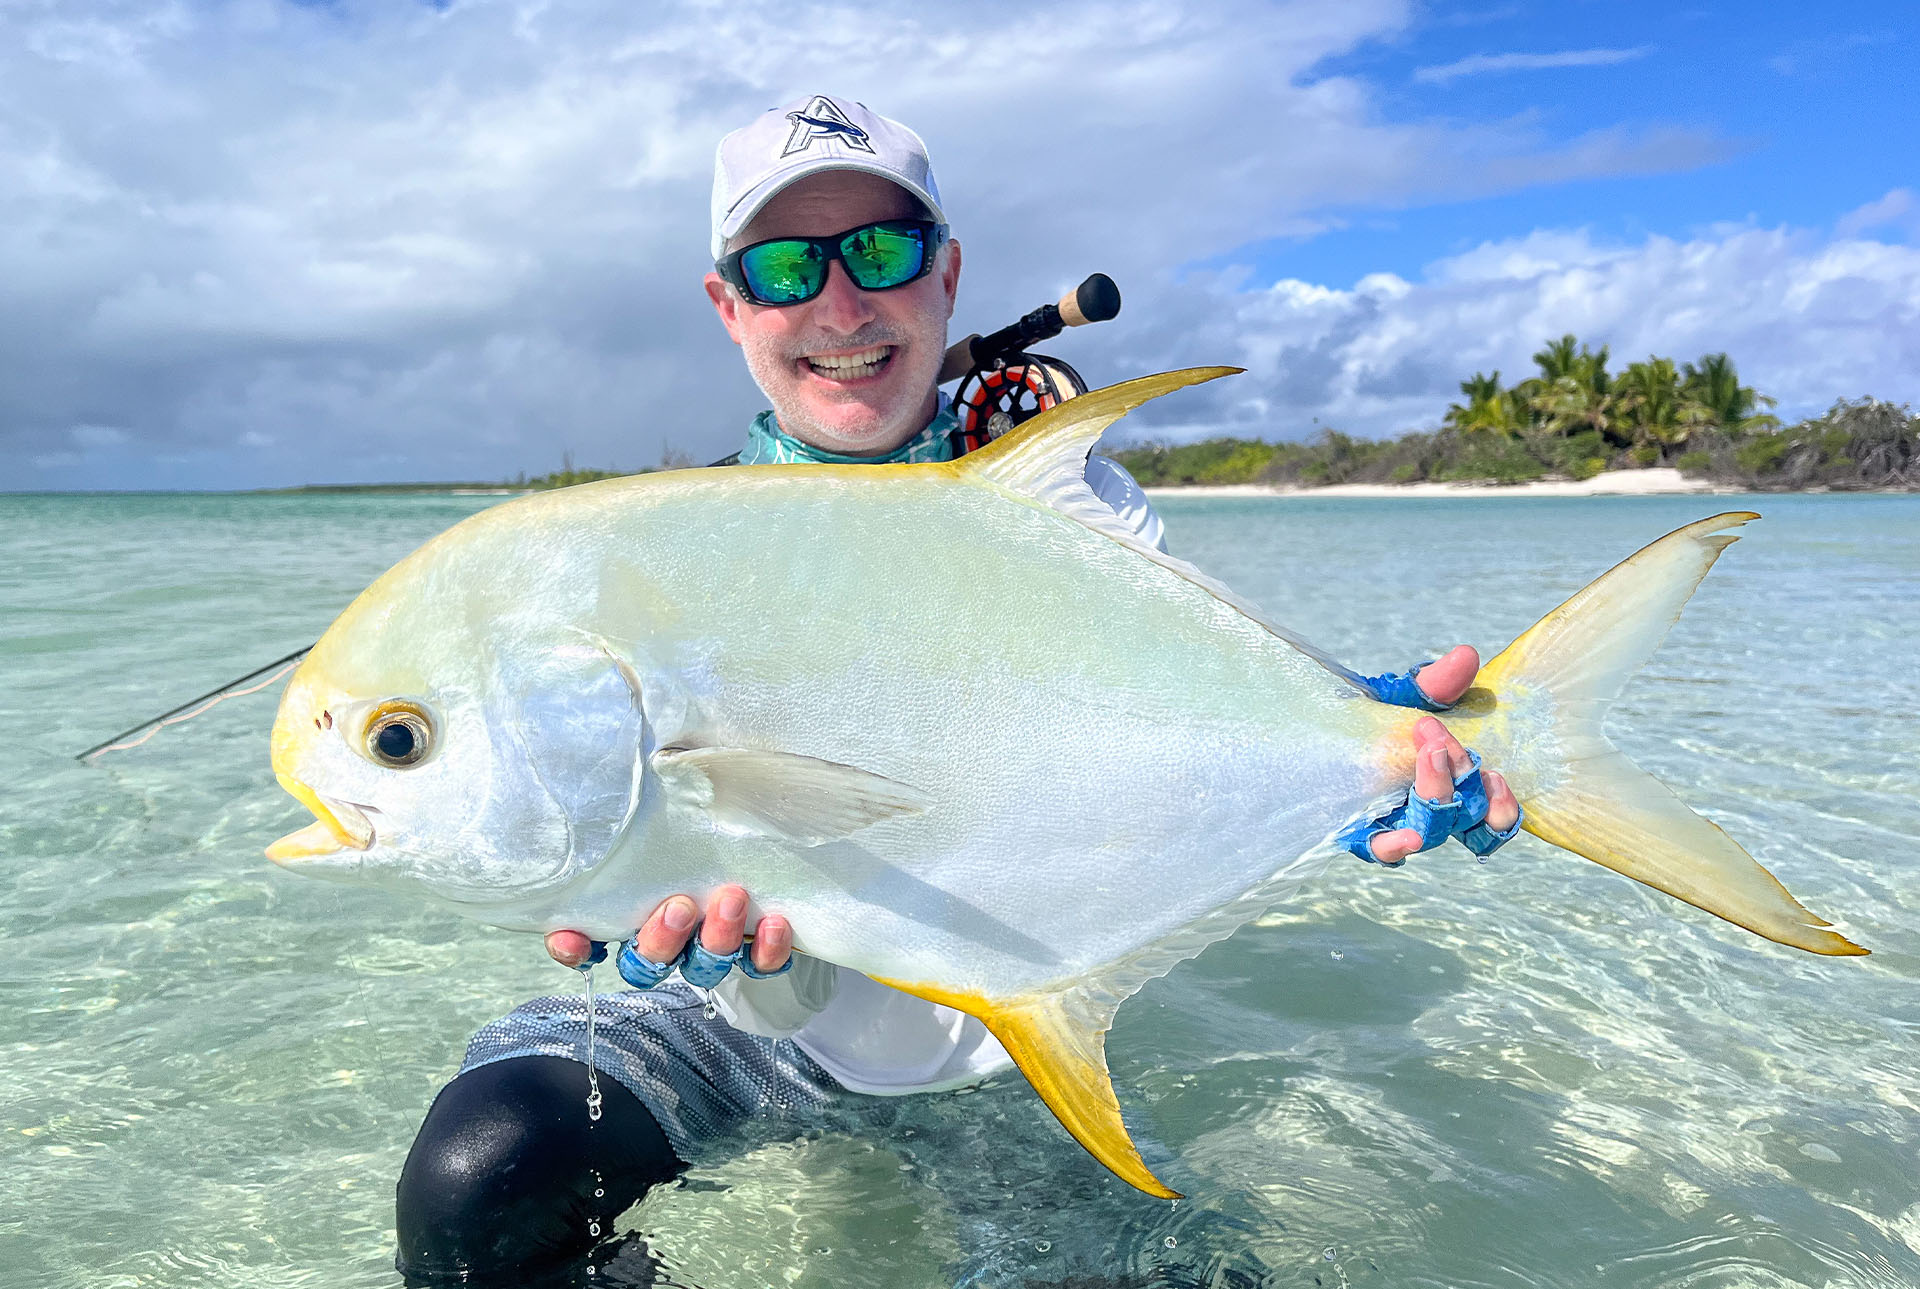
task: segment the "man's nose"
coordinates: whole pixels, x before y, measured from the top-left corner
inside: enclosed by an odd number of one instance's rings
[[[824,329],[850,334],[876,317],[867,294],[852,281],[843,264],[837,261],[829,264],[827,280],[821,292],[813,302],[813,321]]]

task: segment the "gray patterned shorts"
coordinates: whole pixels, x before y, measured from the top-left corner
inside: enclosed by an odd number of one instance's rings
[[[649,991],[596,992],[594,1050],[591,1064],[629,1089],[654,1115],[679,1158],[691,1164],[747,1122],[807,1121],[852,1095],[790,1040],[775,1040],[738,1031],[717,1016],[708,1018],[704,999],[677,980]],[[575,994],[534,998],[480,1029],[470,1042],[460,1072],[503,1059],[535,1055],[557,1056],[588,1063],[585,997]]]

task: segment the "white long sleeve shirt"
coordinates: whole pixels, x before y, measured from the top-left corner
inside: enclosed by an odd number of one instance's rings
[[[756,981],[733,972],[713,991],[722,1016],[737,1029],[773,1038],[789,1037],[845,1087],[864,1094],[889,1095],[944,1090],[976,1082],[1012,1066],[1011,1058],[981,1022],[959,1011],[891,989],[858,972],[797,953],[792,970],[771,980]],[[1163,527],[1142,489],[1124,468],[1104,457],[1090,456],[1085,477],[1095,494],[1125,520],[1143,542],[1164,550]]]

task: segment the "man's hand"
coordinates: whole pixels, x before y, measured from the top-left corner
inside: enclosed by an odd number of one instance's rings
[[[670,897],[655,908],[633,937],[637,954],[656,963],[671,963],[686,947],[696,924],[700,925],[700,942],[709,952],[723,956],[738,950],[744,941],[748,894],[738,885],[724,885],[714,893],[703,920],[697,903],[685,894]],[[792,930],[783,916],[769,913],[756,925],[750,957],[755,969],[768,974],[782,969],[792,952]],[[546,936],[546,951],[563,966],[578,967],[591,956],[590,939],[580,932],[562,929]]]
[[[1429,715],[1416,723],[1413,733],[1416,749],[1414,789],[1428,800],[1444,800],[1452,795],[1454,778],[1467,772],[1470,763],[1465,749],[1440,721]],[[1462,644],[1421,669],[1414,682],[1435,702],[1451,704],[1467,692],[1480,666],[1476,650]],[[1519,818],[1519,806],[1503,776],[1483,767],[1482,777],[1486,788],[1488,804],[1487,823],[1495,832],[1505,832]],[[1376,859],[1386,864],[1396,864],[1419,849],[1421,837],[1414,829],[1399,829],[1379,834],[1371,839],[1370,848]]]

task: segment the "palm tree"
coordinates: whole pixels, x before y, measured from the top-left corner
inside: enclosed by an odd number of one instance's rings
[[[1711,412],[1700,404],[1690,391],[1684,389],[1672,360],[1650,355],[1646,361],[1630,364],[1615,388],[1622,421],[1631,446],[1663,450],[1684,444],[1693,430],[1711,420]]]
[[[1551,341],[1533,356],[1533,360],[1540,369],[1542,381],[1549,385],[1561,377],[1573,375],[1577,357],[1575,336],[1569,332],[1556,341]]]
[[[1464,404],[1450,404],[1445,415],[1445,424],[1466,433],[1489,433],[1503,436],[1514,430],[1516,420],[1512,401],[1500,385],[1498,370],[1489,375],[1478,373],[1460,384],[1461,392],[1467,397]]]
[[[1533,356],[1543,375],[1528,397],[1531,408],[1536,414],[1535,427],[1556,434],[1571,434],[1591,430],[1607,438],[1614,427],[1616,409],[1607,365],[1610,351],[1606,345],[1593,352],[1569,334],[1551,343]]]
[[[1711,422],[1731,436],[1777,427],[1779,419],[1758,409],[1762,406],[1773,407],[1776,400],[1770,397],[1758,395],[1753,388],[1740,386],[1734,365],[1725,353],[1704,355],[1698,364],[1687,363],[1682,379],[1686,390],[1694,400],[1705,409]]]

